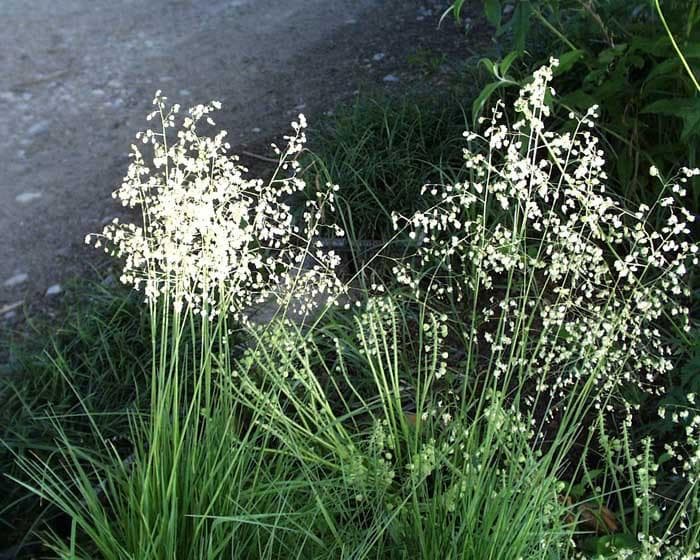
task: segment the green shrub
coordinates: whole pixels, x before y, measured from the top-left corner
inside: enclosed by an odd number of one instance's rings
[[[560,61],[555,84],[558,95],[556,102],[566,123],[565,115],[571,110],[584,111],[595,105],[599,107],[601,128],[604,133],[606,153],[615,166],[611,171],[617,191],[634,202],[654,200],[658,193],[655,182],[649,180],[646,170],[653,164],[669,177],[681,162],[697,166],[700,137],[700,98],[697,77],[700,73],[700,4],[695,0],[669,0],[660,3],[664,20],[651,2],[631,2],[624,0],[585,2],[574,0],[528,0],[519,2],[507,16],[503,9],[512,3],[485,0],[486,14],[501,42],[513,51],[500,65],[486,60],[487,66],[496,80],[487,86],[474,103],[474,112],[479,112],[494,91],[522,84],[534,68],[553,56]],[[687,199],[689,207],[696,213],[700,211],[700,190],[696,179]],[[456,1],[453,7],[459,17],[462,1]],[[505,62],[511,71],[502,70]],[[512,64],[516,56],[521,64]]]

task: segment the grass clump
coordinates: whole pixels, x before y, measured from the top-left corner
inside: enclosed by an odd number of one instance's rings
[[[117,198],[142,210],[142,224],[111,224],[97,240],[124,260],[123,280],[146,295],[148,397],[126,413],[129,455],[116,449],[95,412],[81,405],[88,419],[89,447],[56,420],[54,457],[18,455],[13,480],[66,515],[69,530],[41,532],[44,544],[58,558],[485,558],[558,558],[605,555],[632,558],[690,558],[698,555],[698,419],[691,394],[669,417],[680,429],[675,439],[659,443],[636,434],[640,394],[656,399],[673,364],[673,348],[663,333],[689,337],[687,271],[697,264],[697,245],[687,240],[692,216],[677,205],[685,184],[700,171],[683,168],[677,177],[662,179],[657,204],[630,209],[606,191],[605,163],[592,130],[595,110],[572,119],[572,134],[548,130],[551,67],[544,67],[522,91],[511,115],[498,105],[483,134],[466,134],[465,166],[453,172],[439,159],[424,164],[408,147],[419,137],[427,156],[451,149],[452,141],[433,139],[423,124],[381,110],[380,124],[355,146],[346,145],[321,168],[321,154],[310,161],[319,177],[310,190],[299,174],[305,123],[300,117],[269,183],[247,178],[220,134],[208,138],[199,132],[216,105],[192,107],[177,133],[178,111],[156,96],[157,129],[140,135],[151,155],[138,153]],[[374,281],[358,290],[344,274],[334,242],[376,238],[385,240],[378,254],[392,265],[373,275],[372,262],[357,265]],[[379,218],[361,196],[368,189],[386,202]],[[303,211],[296,217],[288,203],[299,191],[307,194]],[[334,169],[351,183],[347,196],[334,187]],[[254,310],[270,302],[276,312],[261,322]],[[384,164],[372,148],[387,142]],[[392,252],[391,239],[402,242],[402,255]],[[360,173],[361,153],[373,158]],[[357,115],[347,122],[355,140]],[[358,226],[346,235],[342,221]]]
[[[56,509],[47,510],[34,496],[22,491],[7,478],[21,474],[15,461],[40,458],[53,468],[62,469],[59,452],[62,438],[68,438],[74,444],[89,450],[96,444],[91,423],[99,426],[102,436],[119,448],[129,444],[122,438],[129,427],[128,412],[144,403],[148,385],[146,373],[150,370],[150,327],[138,297],[125,289],[117,289],[97,283],[82,288],[67,304],[67,318],[62,325],[33,323],[26,334],[15,336],[8,333],[3,337],[3,353],[6,357],[2,369],[0,424],[1,432],[0,460],[4,488],[0,518],[3,527],[1,545],[4,549],[21,540],[30,525],[47,518],[56,520]],[[49,341],[45,339],[47,331],[52,333]]]
[[[410,211],[422,208],[420,192],[423,184],[456,182],[462,174],[462,149],[461,134],[467,128],[465,115],[457,99],[447,94],[438,97],[419,94],[397,98],[378,96],[361,96],[354,104],[342,108],[330,123],[320,129],[311,147],[311,152],[305,163],[309,166],[304,175],[311,187],[329,182],[343,186],[337,195],[338,219],[349,237],[356,240],[385,240],[392,235],[391,213],[398,208]]]

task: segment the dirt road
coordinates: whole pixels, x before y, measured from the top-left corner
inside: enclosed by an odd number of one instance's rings
[[[109,195],[126,171],[128,147],[136,131],[142,128],[154,91],[161,88],[171,101],[186,105],[218,99],[225,105],[219,120],[234,142],[252,142],[284,132],[292,116],[303,110],[311,120],[351,96],[361,82],[373,82],[398,89],[406,53],[420,43],[420,38],[445,32],[435,30],[440,9],[448,2],[436,0],[128,0],[1,0],[0,5],[0,315],[7,314],[8,305],[30,299],[50,298],[61,291],[65,280],[85,271],[95,252],[81,244],[86,233],[97,231],[120,211]]]

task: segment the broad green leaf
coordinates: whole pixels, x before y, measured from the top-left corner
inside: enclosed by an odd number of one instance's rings
[[[626,59],[626,64],[634,67],[638,69],[644,67],[645,60],[642,56],[634,54],[629,56],[629,53]]]
[[[498,71],[498,64],[490,59],[488,58],[483,58],[479,60],[479,64],[485,66],[489,73],[496,78],[500,78]]]
[[[519,57],[521,53],[517,51],[513,51],[505,56],[498,66],[499,66],[500,74],[505,77],[514,61]]]
[[[621,550],[637,550],[639,547],[639,543],[635,537],[629,534],[616,534],[614,535],[608,535],[597,537],[590,537],[582,541],[580,548],[585,552],[608,558],[618,557]]]
[[[560,98],[560,104],[580,110],[586,110],[594,105],[599,104],[599,101],[593,96],[581,90],[577,90]]]
[[[484,11],[487,19],[492,25],[496,27],[500,27],[502,10],[500,0],[484,0]]]
[[[518,51],[524,51],[527,37],[529,31],[531,11],[530,0],[520,0],[517,4],[512,17],[511,22],[514,37],[515,47]]]
[[[671,116],[683,119],[684,123],[680,139],[683,143],[691,136],[700,133],[700,97],[696,98],[675,98],[658,100],[644,107],[641,112],[647,114],[654,114]]]
[[[584,472],[583,476],[583,480],[571,486],[567,493],[570,496],[574,498],[582,498],[590,489],[595,487],[595,480],[604,472],[600,469],[592,469]]]
[[[457,23],[460,23],[461,19],[461,11],[464,4],[465,0],[455,0],[452,6],[453,12],[453,14]]]
[[[640,51],[644,53],[656,56],[666,56],[671,54],[672,46],[667,36],[664,36],[656,38],[649,38],[637,36],[634,36],[630,41],[629,45],[630,51]]]
[[[644,83],[646,84],[656,78],[671,74],[675,75],[680,67],[680,62],[678,58],[674,57],[667,59],[660,63],[655,65],[653,69],[649,73],[645,79]]]
[[[493,93],[497,90],[512,84],[510,82],[500,81],[493,82],[486,85],[474,101],[472,105],[472,120],[475,125],[478,118],[482,111],[484,106]]]
[[[598,58],[599,62],[603,64],[608,64],[612,62],[617,58],[618,58],[626,51],[627,45],[623,43],[613,47],[605,49],[599,53]]]
[[[696,135],[700,135],[700,109],[697,109],[688,113],[684,117],[684,125],[683,129],[681,133],[681,142],[687,141],[690,136]]]
[[[689,59],[696,58],[700,58],[700,42],[692,42],[683,46],[681,50],[682,50],[683,56]]]
[[[658,114],[682,117],[688,113],[700,110],[700,98],[670,98],[656,101],[642,108],[641,113]]]
[[[622,103],[629,99],[630,95],[629,90],[630,85],[623,75],[620,73],[616,73],[604,81],[602,83],[595,91],[595,95],[604,103],[611,105]]]
[[[584,51],[580,49],[575,49],[562,54],[558,56],[559,61],[559,65],[555,68],[554,73],[555,75],[559,75],[564,73],[571,69],[575,63],[581,59],[584,55]]]

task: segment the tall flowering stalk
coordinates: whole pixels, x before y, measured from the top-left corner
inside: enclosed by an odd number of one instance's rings
[[[153,303],[164,295],[178,312],[186,307],[193,312],[210,318],[222,313],[244,320],[252,308],[274,297],[282,304],[294,303],[297,312],[305,313],[319,301],[331,298],[343,289],[334,272],[340,260],[332,251],[324,251],[318,239],[322,238],[320,220],[325,208],[332,211],[334,186],[328,184],[306,207],[299,224],[292,215],[291,198],[306,185],[297,175],[299,165],[297,158],[304,148],[306,121],[302,114],[292,125],[293,133],[285,138],[287,145],[281,149],[273,145],[279,160],[271,179],[250,178],[236,155],[230,155],[225,130],[210,136],[202,136],[200,128],[215,126],[211,114],[222,106],[217,102],[190,108],[184,118],[179,119],[180,105],[167,106],[165,97],[158,92],[153,102],[155,110],[146,118],[160,120],[158,129],[137,133],[137,139],[149,150],[150,162],[136,144],[132,145],[132,162],[121,185],[113,194],[125,207],[141,209],[142,222],[121,224],[116,218],[100,235],[88,235],[86,240],[124,260],[121,282],[143,290],[147,301]],[[342,230],[332,226],[332,235],[343,235]]]
[[[652,393],[660,390],[655,377],[671,370],[671,348],[664,343],[660,323],[673,323],[688,330],[688,309],[682,302],[690,293],[684,282],[689,267],[697,264],[698,245],[689,240],[689,224],[695,217],[679,205],[674,196],[684,194],[684,185],[700,171],[683,167],[678,176],[664,183],[665,189],[653,207],[643,205],[632,211],[606,189],[605,158],[593,132],[596,107],[580,118],[571,113],[571,132],[555,133],[547,129],[547,96],[556,94],[550,85],[556,60],[549,65],[538,70],[515,102],[516,121],[509,126],[499,103],[483,136],[472,133],[465,134],[470,146],[463,153],[472,178],[468,183],[423,189],[437,201],[429,210],[395,218],[396,227],[408,227],[410,236],[419,244],[415,258],[394,268],[400,281],[412,287],[419,296],[447,300],[463,310],[472,325],[465,335],[471,368],[477,366],[494,379],[528,381],[536,390],[527,395],[530,405],[564,399],[573,391],[586,388],[598,407],[609,406],[615,389],[630,383]]]

